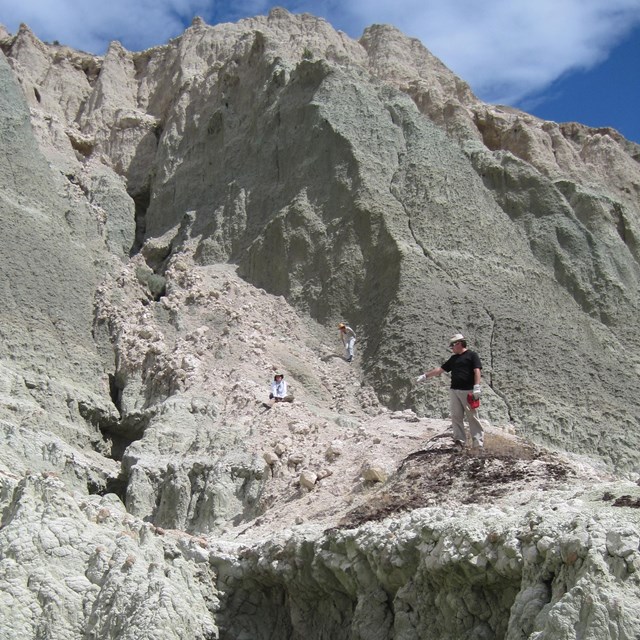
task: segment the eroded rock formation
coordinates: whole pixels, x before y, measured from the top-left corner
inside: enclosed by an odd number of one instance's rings
[[[357,43],[319,19],[275,9],[267,16],[212,27],[197,19],[183,35],[165,45],[134,54],[113,42],[104,58],[41,42],[24,25],[15,36],[0,30],[0,246],[3,265],[0,358],[0,627],[14,638],[420,638],[529,638],[634,637],[639,634],[638,459],[640,403],[637,398],[640,148],[612,130],[546,122],[510,108],[484,104],[418,42],[387,26],[371,26]],[[415,374],[444,360],[446,339],[461,329],[484,358],[487,451],[457,456],[446,443],[447,385],[415,386]],[[266,410],[262,405],[275,370],[283,370],[297,400]],[[350,366],[341,357],[335,323],[346,319],[358,331],[357,358]]]

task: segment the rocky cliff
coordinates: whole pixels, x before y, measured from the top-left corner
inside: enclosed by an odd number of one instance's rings
[[[317,18],[276,9],[267,16],[212,27],[197,19],[183,35],[163,46],[132,54],[113,42],[104,58],[38,41],[25,25],[14,36],[0,29],[0,213],[4,303],[0,317],[0,464],[2,520],[0,531],[0,625],[11,638],[526,638],[635,637],[639,632],[638,454],[640,406],[634,385],[640,371],[638,323],[640,148],[613,131],[546,122],[512,109],[485,104],[420,44],[388,26],[372,26],[355,42]],[[445,359],[447,337],[462,330],[484,359],[486,452],[459,455],[447,445],[447,384],[415,385],[415,375]],[[275,370],[282,370],[297,400],[266,410],[262,405]],[[335,324],[345,319],[358,331],[357,360],[350,366],[341,358]]]

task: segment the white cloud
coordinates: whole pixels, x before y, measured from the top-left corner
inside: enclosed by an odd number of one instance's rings
[[[512,104],[543,89],[563,74],[578,69],[588,69],[605,59],[612,48],[630,31],[640,23],[640,2],[636,0],[484,0],[396,0],[392,3],[384,0],[350,0],[346,6],[354,19],[392,23],[407,34],[419,38],[429,50],[469,83],[480,96],[489,101]]]
[[[88,2],[84,0],[22,0],[18,3],[13,0],[0,0],[0,22],[12,32],[16,31],[20,23],[26,23],[40,39],[51,41],[55,40],[86,51],[103,54],[110,40],[119,40],[127,49],[138,50],[163,43],[181,33],[195,15],[203,15],[211,10],[214,0],[107,0],[103,2]]]

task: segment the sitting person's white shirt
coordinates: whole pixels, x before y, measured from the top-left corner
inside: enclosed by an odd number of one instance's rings
[[[275,379],[271,384],[271,391],[270,398],[283,398],[287,396],[287,383],[282,377],[279,381]]]
[[[274,380],[271,384],[271,390],[269,396],[269,402],[262,403],[269,409],[274,403],[283,402],[293,402],[293,396],[288,395],[288,390],[287,383],[284,379],[284,375],[279,373],[274,376]]]

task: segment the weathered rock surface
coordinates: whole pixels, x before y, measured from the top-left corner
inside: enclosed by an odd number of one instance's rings
[[[211,27],[197,19],[182,36],[163,46],[132,54],[114,42],[103,58],[38,41],[25,25],[14,37],[0,28],[0,249],[3,264],[0,357],[0,627],[13,638],[525,638],[637,637],[640,633],[638,572],[640,535],[638,346],[640,148],[611,130],[542,121],[516,110],[484,104],[418,42],[387,26],[372,26],[357,43],[313,16],[276,9],[267,16]],[[462,330],[484,359],[486,452],[457,454],[448,443],[446,382],[415,386],[415,374],[444,360],[447,337]],[[282,369],[296,402],[264,408],[270,380]],[[354,364],[344,362],[335,324],[346,319],[359,333]]]
[[[12,500],[4,507],[0,541],[1,556],[0,563],[0,627],[5,638],[37,638],[63,639],[87,637],[104,638],[211,638],[217,635],[214,613],[217,607],[217,594],[206,541],[186,535],[163,534],[154,526],[132,517],[115,495],[73,497],[60,479],[30,475],[22,479],[14,490]]]
[[[243,551],[239,562],[220,551],[212,553],[220,582],[229,597],[224,600],[218,620],[230,637],[268,638],[273,637],[392,638],[525,638],[634,637],[640,627],[637,608],[621,611],[622,602],[638,602],[638,520],[632,527],[627,514],[610,506],[606,511],[597,504],[601,497],[586,493],[567,502],[566,496],[547,498],[541,505],[534,496],[528,509],[460,507],[450,510],[418,510],[389,522],[335,531],[318,540],[304,531],[286,531],[262,545]]]

